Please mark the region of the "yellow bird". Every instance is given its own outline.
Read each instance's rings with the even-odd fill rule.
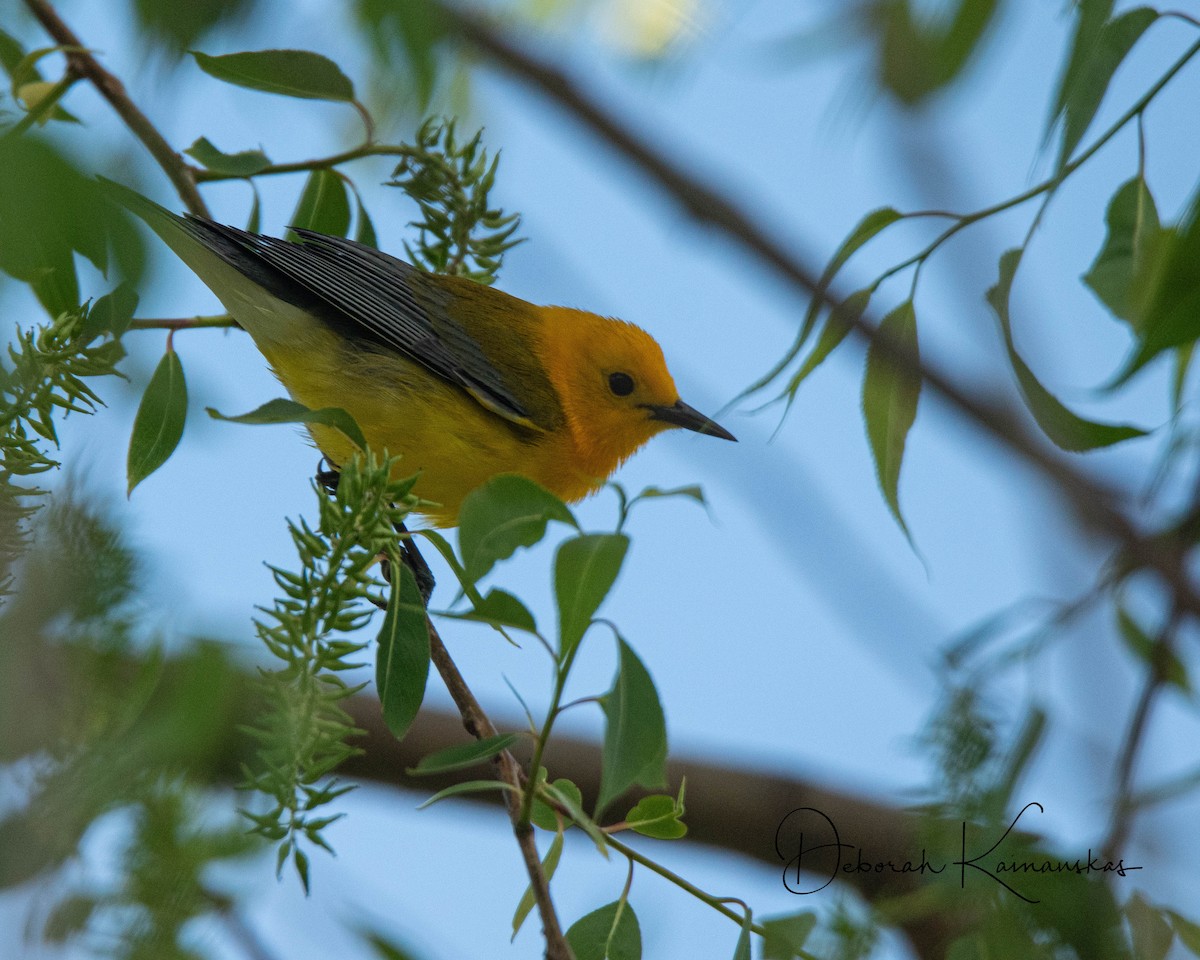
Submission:
[[[112,190],[121,202],[146,222],[216,295],[253,340],[293,399],[311,408],[340,407],[353,415],[371,449],[402,455],[402,470],[422,473],[414,492],[440,505],[426,511],[438,526],[454,526],[464,497],[497,473],[521,473],[570,503],[598,489],[619,465],[657,433],[675,426],[734,441],[729,432],[682,401],[657,341],[634,324],[566,307],[535,305],[463,278],[427,273],[373,248],[342,238],[298,229],[299,243],[258,235],[195,216],[179,216],[115,183]],[[338,429],[314,424],[308,427],[320,451],[336,465],[353,453],[352,443]]]

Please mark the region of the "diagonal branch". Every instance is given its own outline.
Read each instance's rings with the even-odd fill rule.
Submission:
[[[119,79],[104,68],[46,0],[25,0],[26,6],[47,32],[64,51],[70,73],[91,82],[143,144],[168,176],[187,209],[194,214],[208,216],[207,207],[199,193],[190,168],[145,115],[133,102]]]
[[[574,956],[565,938],[551,899],[549,887],[536,846],[532,828],[527,822],[522,827],[520,820],[522,792],[526,787],[524,769],[507,749],[494,759],[499,777],[515,789],[506,793],[506,802],[539,912],[546,944],[545,960],[574,960]],[[431,647],[431,658],[459,710],[464,728],[477,739],[492,737],[498,732],[469,688],[446,648],[432,620],[427,618]]]

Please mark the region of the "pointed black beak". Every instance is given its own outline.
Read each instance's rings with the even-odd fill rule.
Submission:
[[[670,406],[646,405],[650,418],[699,433],[736,442],[736,437],[712,420],[681,400]]]

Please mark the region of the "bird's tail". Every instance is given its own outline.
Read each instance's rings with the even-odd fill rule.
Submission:
[[[179,216],[122,184],[100,177],[100,181],[109,197],[144,221],[219,298],[225,307],[262,346],[267,342],[288,342],[317,321],[297,309],[296,303],[307,299],[275,268],[265,261],[253,248],[254,235],[193,215]]]

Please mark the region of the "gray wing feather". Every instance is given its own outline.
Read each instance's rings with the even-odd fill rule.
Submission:
[[[324,315],[348,332],[384,345],[419,363],[446,380],[465,389],[483,405],[511,421],[529,423],[529,416],[477,343],[461,326],[449,320],[435,325],[428,304],[414,294],[411,279],[420,272],[415,267],[363,244],[302,229],[295,230],[303,242],[296,243],[251,233],[203,219],[188,216],[188,225],[199,239],[243,273],[264,284],[291,302],[298,300],[290,284],[325,306],[333,315]],[[279,278],[264,277],[261,264],[278,273]]]

